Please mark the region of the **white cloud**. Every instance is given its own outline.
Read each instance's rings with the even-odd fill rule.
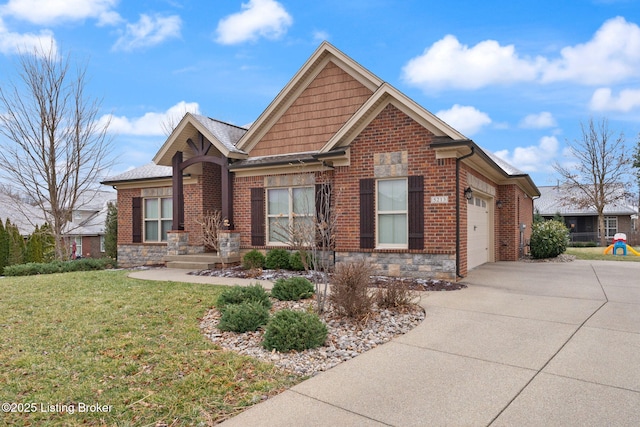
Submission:
[[[538,145],[525,147],[516,147],[511,154],[509,150],[503,150],[495,152],[495,155],[511,164],[524,172],[531,172],[550,171],[554,160],[558,154],[559,142],[555,136],[546,136],[541,138]]]
[[[165,129],[167,125],[171,127],[175,126],[187,112],[199,114],[199,104],[194,102],[192,103],[181,101],[164,112],[150,112],[143,115],[142,117],[130,118],[123,116],[114,116],[110,114],[100,117],[98,124],[104,126],[109,119],[111,121],[108,132],[123,135],[148,136],[165,136]]]
[[[475,89],[494,84],[505,84],[522,81],[529,81],[535,79],[539,65],[540,60],[521,59],[516,52],[513,45],[501,46],[497,41],[491,40],[483,41],[472,47],[461,44],[454,35],[448,35],[436,42],[421,55],[410,60],[403,68],[403,76],[408,83],[426,88],[432,88],[436,89],[450,87],[469,89]]]
[[[261,37],[272,39],[276,39],[282,36],[293,22],[292,18],[282,5],[278,2],[274,0],[249,0],[249,2],[241,5],[242,11],[228,16],[220,20],[216,32],[217,36],[216,41],[222,44],[237,44],[242,42],[255,40]]]
[[[9,15],[19,19],[40,25],[49,24],[55,24],[66,21],[76,21],[91,18],[97,19],[102,24],[118,22],[119,15],[112,10],[117,4],[119,0],[9,0],[6,4],[0,7],[0,15]]]
[[[640,28],[636,24],[627,22],[623,17],[616,17],[605,22],[595,34],[593,38],[584,44],[566,47],[561,50],[561,59],[552,62],[543,71],[542,82],[567,81],[590,85],[597,84],[608,84],[621,81],[627,78],[640,75]]]
[[[180,17],[176,15],[163,17],[158,15],[152,16],[145,14],[140,14],[140,20],[136,23],[127,23],[125,33],[116,41],[112,50],[131,51],[135,49],[153,46],[162,43],[165,39],[180,37],[182,21]]]
[[[46,51],[55,54],[57,53],[57,44],[52,32],[48,30],[42,30],[39,34],[29,33],[22,34],[8,31],[4,24],[0,16],[0,53],[5,54],[17,54],[23,52],[39,52]]]
[[[492,85],[526,82],[548,83],[555,82],[568,82],[587,85],[615,83],[633,77],[640,76],[640,28],[637,24],[628,22],[620,16],[606,21],[586,43],[563,47],[558,58],[548,58],[540,56],[533,58],[519,55],[513,45],[502,46],[495,40],[485,40],[471,47],[461,44],[455,36],[449,34],[425,50],[423,54],[411,59],[403,68],[403,78],[410,84],[421,87],[426,90],[449,88],[475,89]]]
[[[531,114],[526,116],[520,123],[520,127],[524,128],[535,129],[540,129],[553,127],[557,126],[557,122],[553,116],[550,112],[542,112],[538,114]]]
[[[471,106],[463,106],[456,104],[449,110],[442,110],[436,113],[435,115],[466,136],[470,136],[476,133],[484,126],[491,124],[492,120],[486,113],[482,112]]]
[[[599,88],[593,93],[590,103],[590,108],[595,111],[607,111],[628,112],[636,108],[640,108],[640,89],[629,89],[621,90],[617,98],[612,94],[612,90],[609,88]]]

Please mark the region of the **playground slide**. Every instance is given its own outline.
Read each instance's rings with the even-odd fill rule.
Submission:
[[[640,252],[636,251],[634,248],[629,245],[626,245],[627,251],[637,256],[640,256]],[[612,253],[612,251],[614,247],[613,243],[612,245],[610,245],[605,249],[604,254]]]

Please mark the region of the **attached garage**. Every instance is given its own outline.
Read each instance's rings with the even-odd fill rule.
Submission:
[[[491,200],[474,194],[468,201],[467,212],[467,268],[471,269],[487,262],[492,261],[491,257],[492,251],[488,250],[491,246],[491,237],[493,234],[493,226],[490,214]]]

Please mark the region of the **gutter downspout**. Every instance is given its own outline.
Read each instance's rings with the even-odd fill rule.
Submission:
[[[469,154],[456,158],[456,275],[459,279],[463,277],[460,273],[460,206],[460,161],[472,156],[475,154],[475,148],[472,144],[470,147],[471,151]]]

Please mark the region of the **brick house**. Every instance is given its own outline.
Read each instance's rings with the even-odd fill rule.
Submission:
[[[456,279],[465,276],[468,270],[489,261],[516,260],[526,251],[533,215],[533,198],[540,194],[531,178],[486,151],[328,43],[324,41],[248,130],[188,112],[149,164],[104,181],[118,190],[119,222],[119,261],[123,266],[161,263],[178,239],[179,253],[203,252],[202,231],[195,220],[207,211],[220,210],[242,251],[287,246],[286,241],[278,231],[278,226],[300,224],[313,220],[319,194],[330,194],[330,205],[336,219],[334,254],[336,263],[366,256],[380,274]]]

